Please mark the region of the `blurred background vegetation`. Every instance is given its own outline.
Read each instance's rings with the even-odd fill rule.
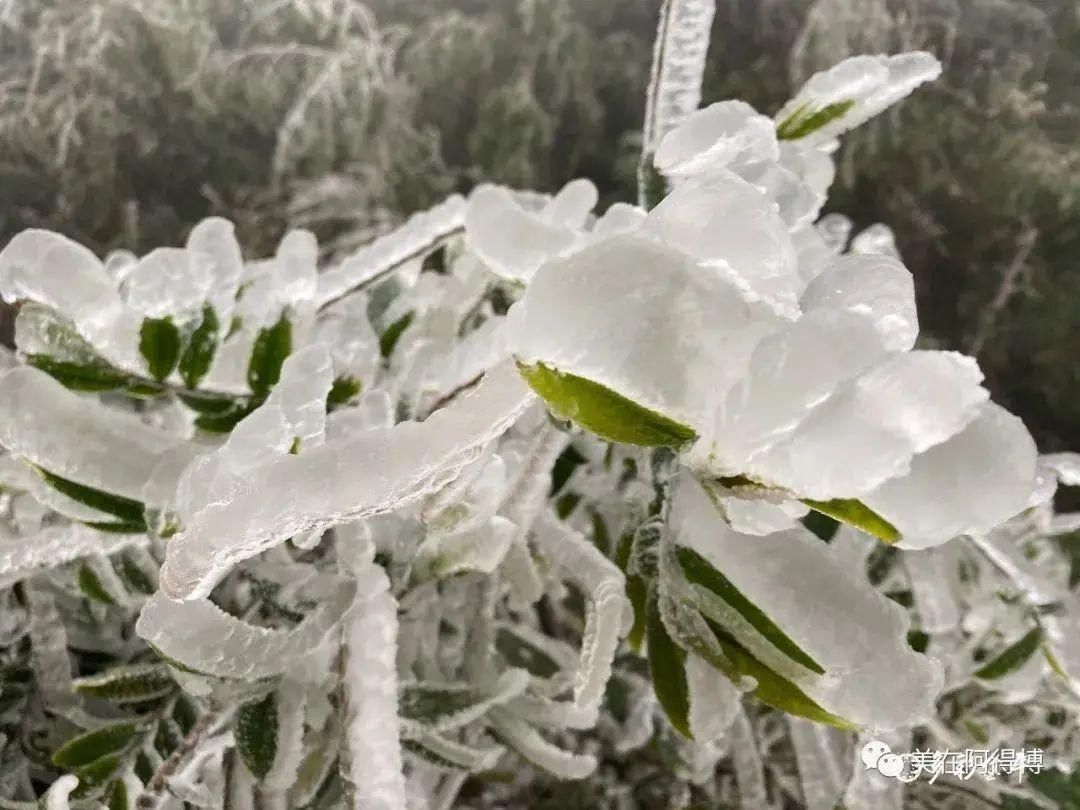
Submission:
[[[658,0],[0,0],[0,243],[29,225],[58,229],[100,252],[181,243],[193,222],[213,213],[234,219],[250,255],[267,253],[288,225],[314,229],[330,254],[347,250],[415,210],[484,179],[550,191],[574,176],[589,176],[601,187],[602,205],[631,198]],[[1045,451],[1080,447],[1080,129],[1080,3],[1062,0],[719,0],[703,101],[739,97],[771,114],[808,75],[854,53],[928,48],[945,62],[944,78],[845,140],[830,206],[862,225],[884,220],[894,228],[903,257],[916,277],[925,343],[977,354],[995,397],[1023,417]]]

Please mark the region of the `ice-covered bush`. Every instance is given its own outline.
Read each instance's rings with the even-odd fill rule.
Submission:
[[[328,268],[310,232],[289,231],[271,258],[245,259],[229,221],[204,219],[182,247],[99,257],[55,232],[25,230],[0,252],[0,297],[19,306],[16,345],[0,383],[0,477],[4,495],[0,542],[0,807],[285,807],[429,808],[529,806],[549,777],[585,785],[576,807],[685,806],[695,801],[820,808],[897,806],[905,785],[856,768],[856,741],[879,737],[898,745],[1039,745],[1065,769],[1075,760],[1080,616],[1069,560],[1047,539],[1076,528],[1076,517],[1052,513],[1055,486],[1080,484],[1076,456],[1040,457],[1021,422],[988,400],[976,362],[957,353],[919,350],[912,281],[883,225],[849,238],[844,220],[819,216],[832,178],[836,139],[939,73],[929,53],[856,57],[813,77],[772,119],[735,100],[696,109],[712,4],[685,0],[664,5],[647,108],[640,199],[594,213],[596,188],[581,179],[550,196],[485,185],[434,207]],[[933,808],[971,796],[947,780],[906,788],[911,800]],[[1010,783],[983,783],[987,797],[1029,792]]]

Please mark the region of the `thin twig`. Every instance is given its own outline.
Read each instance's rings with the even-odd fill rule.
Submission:
[[[215,727],[226,721],[231,713],[230,709],[208,710],[196,723],[180,744],[158,768],[145,786],[136,803],[137,810],[156,810],[161,801],[169,780],[191,757],[201,745],[210,731]]]
[[[1026,222],[1024,227],[1017,239],[1015,254],[1004,272],[995,297],[981,315],[976,333],[969,346],[969,353],[977,356],[990,336],[998,316],[1019,288],[1022,275],[1027,267],[1027,261],[1039,236],[1039,229]]]

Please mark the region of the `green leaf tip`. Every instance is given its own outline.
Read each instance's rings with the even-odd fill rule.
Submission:
[[[822,501],[803,499],[803,503],[815,511],[861,530],[887,543],[894,543],[900,539],[901,535],[898,529],[878,514],[856,499],[837,499]]]
[[[984,680],[992,680],[999,679],[1015,671],[1025,664],[1036,652],[1042,644],[1043,636],[1041,628],[1035,627],[997,656],[976,670],[974,676]]]
[[[216,311],[208,305],[203,308],[202,320],[192,333],[184,350],[179,359],[178,369],[185,386],[190,389],[195,388],[208,372],[216,352],[220,326]]]
[[[236,713],[235,730],[237,749],[251,773],[260,780],[269,773],[276,755],[277,743],[278,719],[276,693],[272,692],[264,698],[246,703]]]
[[[643,446],[665,446],[681,448],[697,440],[697,434],[693,429],[633,401],[598,383],[573,374],[560,372],[542,363],[526,364],[518,361],[518,371],[557,417],[572,420],[608,441]]]
[[[811,111],[808,105],[804,105],[795,110],[787,119],[777,125],[776,132],[778,140],[796,140],[807,136],[819,130],[847,113],[854,105],[854,100],[845,100],[827,105],[819,109]]]
[[[258,395],[266,395],[280,378],[282,364],[292,351],[292,325],[284,311],[275,325],[261,329],[254,342],[247,373],[248,384],[252,392]]]

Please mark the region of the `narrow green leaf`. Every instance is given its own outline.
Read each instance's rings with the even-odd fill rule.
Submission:
[[[326,405],[328,412],[351,403],[362,391],[362,382],[357,378],[349,376],[343,376],[335,379],[327,396]]]
[[[764,704],[793,715],[847,730],[856,728],[852,723],[825,710],[793,683],[764,665],[724,630],[713,622],[706,620],[722,649],[727,664],[722,666],[711,659],[706,658],[732,678],[732,674],[726,667],[734,667],[736,677],[751,677],[758,683],[752,694]]]
[[[74,689],[77,693],[105,699],[118,704],[137,702],[159,698],[173,691],[175,684],[166,665],[157,663],[118,666],[96,675],[74,679],[72,683]]]
[[[1009,646],[999,655],[975,671],[975,676],[984,680],[993,680],[1001,678],[1018,669],[1027,662],[1042,644],[1043,636],[1040,628],[1035,627],[1016,642]]]
[[[84,521],[83,524],[98,531],[116,534],[141,534],[147,532],[147,527],[145,522],[126,521]]]
[[[1068,674],[1063,667],[1048,645],[1043,645],[1043,651],[1044,655],[1053,672],[1067,681],[1071,680]]]
[[[67,769],[81,768],[109,755],[122,751],[135,740],[141,729],[140,723],[132,721],[119,723],[96,729],[72,738],[53,753],[52,761],[56,766]]]
[[[88,566],[84,564],[78,569],[77,580],[80,591],[91,600],[110,605],[115,604],[115,599],[103,585],[95,572]]]
[[[496,633],[495,646],[500,655],[512,666],[525,669],[533,675],[542,678],[549,678],[557,674],[561,668],[558,662],[543,650],[506,628],[501,628]]]
[[[127,751],[118,751],[118,752],[106,755],[85,766],[75,769],[74,773],[78,777],[79,783],[71,796],[78,798],[84,797],[95,792],[99,788],[115,778],[126,762],[127,756]]]
[[[673,727],[688,739],[692,739],[689,724],[689,695],[684,663],[686,653],[670,638],[661,618],[657,597],[654,591],[648,597],[646,609],[646,630],[649,670],[657,698]]]
[[[422,760],[429,765],[444,770],[474,772],[485,770],[493,766],[505,749],[499,746],[483,749],[469,746],[436,734],[429,733],[417,738],[411,738],[402,740],[402,746],[405,751]]]
[[[528,365],[518,362],[518,369],[525,380],[544,401],[555,416],[562,419],[571,419],[606,440],[634,445],[683,447],[696,439],[697,435],[692,429],[641,405],[595,382],[572,374],[560,372],[541,363]]]
[[[180,357],[181,347],[181,336],[178,328],[169,317],[161,318],[147,318],[143,320],[140,330],[139,348],[152,377],[159,382],[163,381],[176,367]]]
[[[626,577],[625,591],[633,610],[633,622],[627,638],[630,648],[637,653],[641,652],[646,633],[646,610],[648,586],[643,578],[632,573]]]
[[[101,392],[118,390],[128,386],[130,376],[104,364],[84,364],[60,360],[44,355],[29,355],[27,359],[28,364],[48,374],[70,390],[81,392]]]
[[[203,310],[202,320],[192,333],[179,359],[179,373],[187,388],[195,388],[207,373],[212,363],[217,347],[220,324],[216,312],[210,305],[206,305]]]
[[[209,395],[202,392],[194,392],[178,393],[178,397],[188,408],[201,414],[222,414],[234,409],[237,405],[246,400],[230,397]]]
[[[223,413],[217,414],[203,414],[196,418],[194,424],[200,429],[212,433],[229,433],[240,421],[251,413],[262,403],[262,399],[256,399],[246,403],[238,405]]]
[[[845,100],[830,104],[815,111],[808,110],[806,105],[798,109],[776,127],[777,138],[781,140],[796,140],[807,136],[846,114],[854,104],[854,100]]]
[[[576,468],[588,460],[571,444],[566,447],[559,456],[553,466],[551,476],[550,495],[557,495],[565,485]]]
[[[676,556],[688,581],[702,587],[716,595],[737,612],[762,636],[778,650],[789,658],[817,674],[824,674],[825,669],[787,636],[764,612],[748,599],[719,571],[702,556],[692,549],[681,546],[676,549]]]
[[[110,784],[105,794],[105,800],[108,810],[128,810],[128,801],[126,785],[122,779],[117,779]]]
[[[479,690],[466,685],[407,684],[402,687],[399,696],[399,713],[404,719],[420,721],[426,724],[436,724],[441,720],[451,717],[464,711],[486,699],[486,695]]]
[[[273,764],[277,747],[278,725],[276,694],[272,692],[264,698],[244,704],[236,713],[235,730],[237,748],[250,772],[260,780],[266,776]]]
[[[155,593],[156,587],[151,578],[127,552],[110,557],[114,569],[127,587],[131,590],[148,595]]]
[[[403,315],[387,327],[380,337],[380,350],[382,358],[389,358],[401,336],[412,322],[415,316],[411,310]]]
[[[292,350],[292,325],[284,312],[273,326],[261,329],[255,340],[248,368],[247,378],[250,388],[257,395],[264,396],[279,381],[282,364]]]
[[[100,490],[72,481],[35,466],[34,468],[48,485],[70,498],[104,513],[115,516],[125,523],[141,525],[145,531],[144,505],[139,501]]]
[[[812,509],[836,520],[861,530],[887,543],[893,543],[900,539],[900,532],[889,522],[857,500],[853,499],[835,499],[827,501],[819,501],[804,499],[803,503]]]

